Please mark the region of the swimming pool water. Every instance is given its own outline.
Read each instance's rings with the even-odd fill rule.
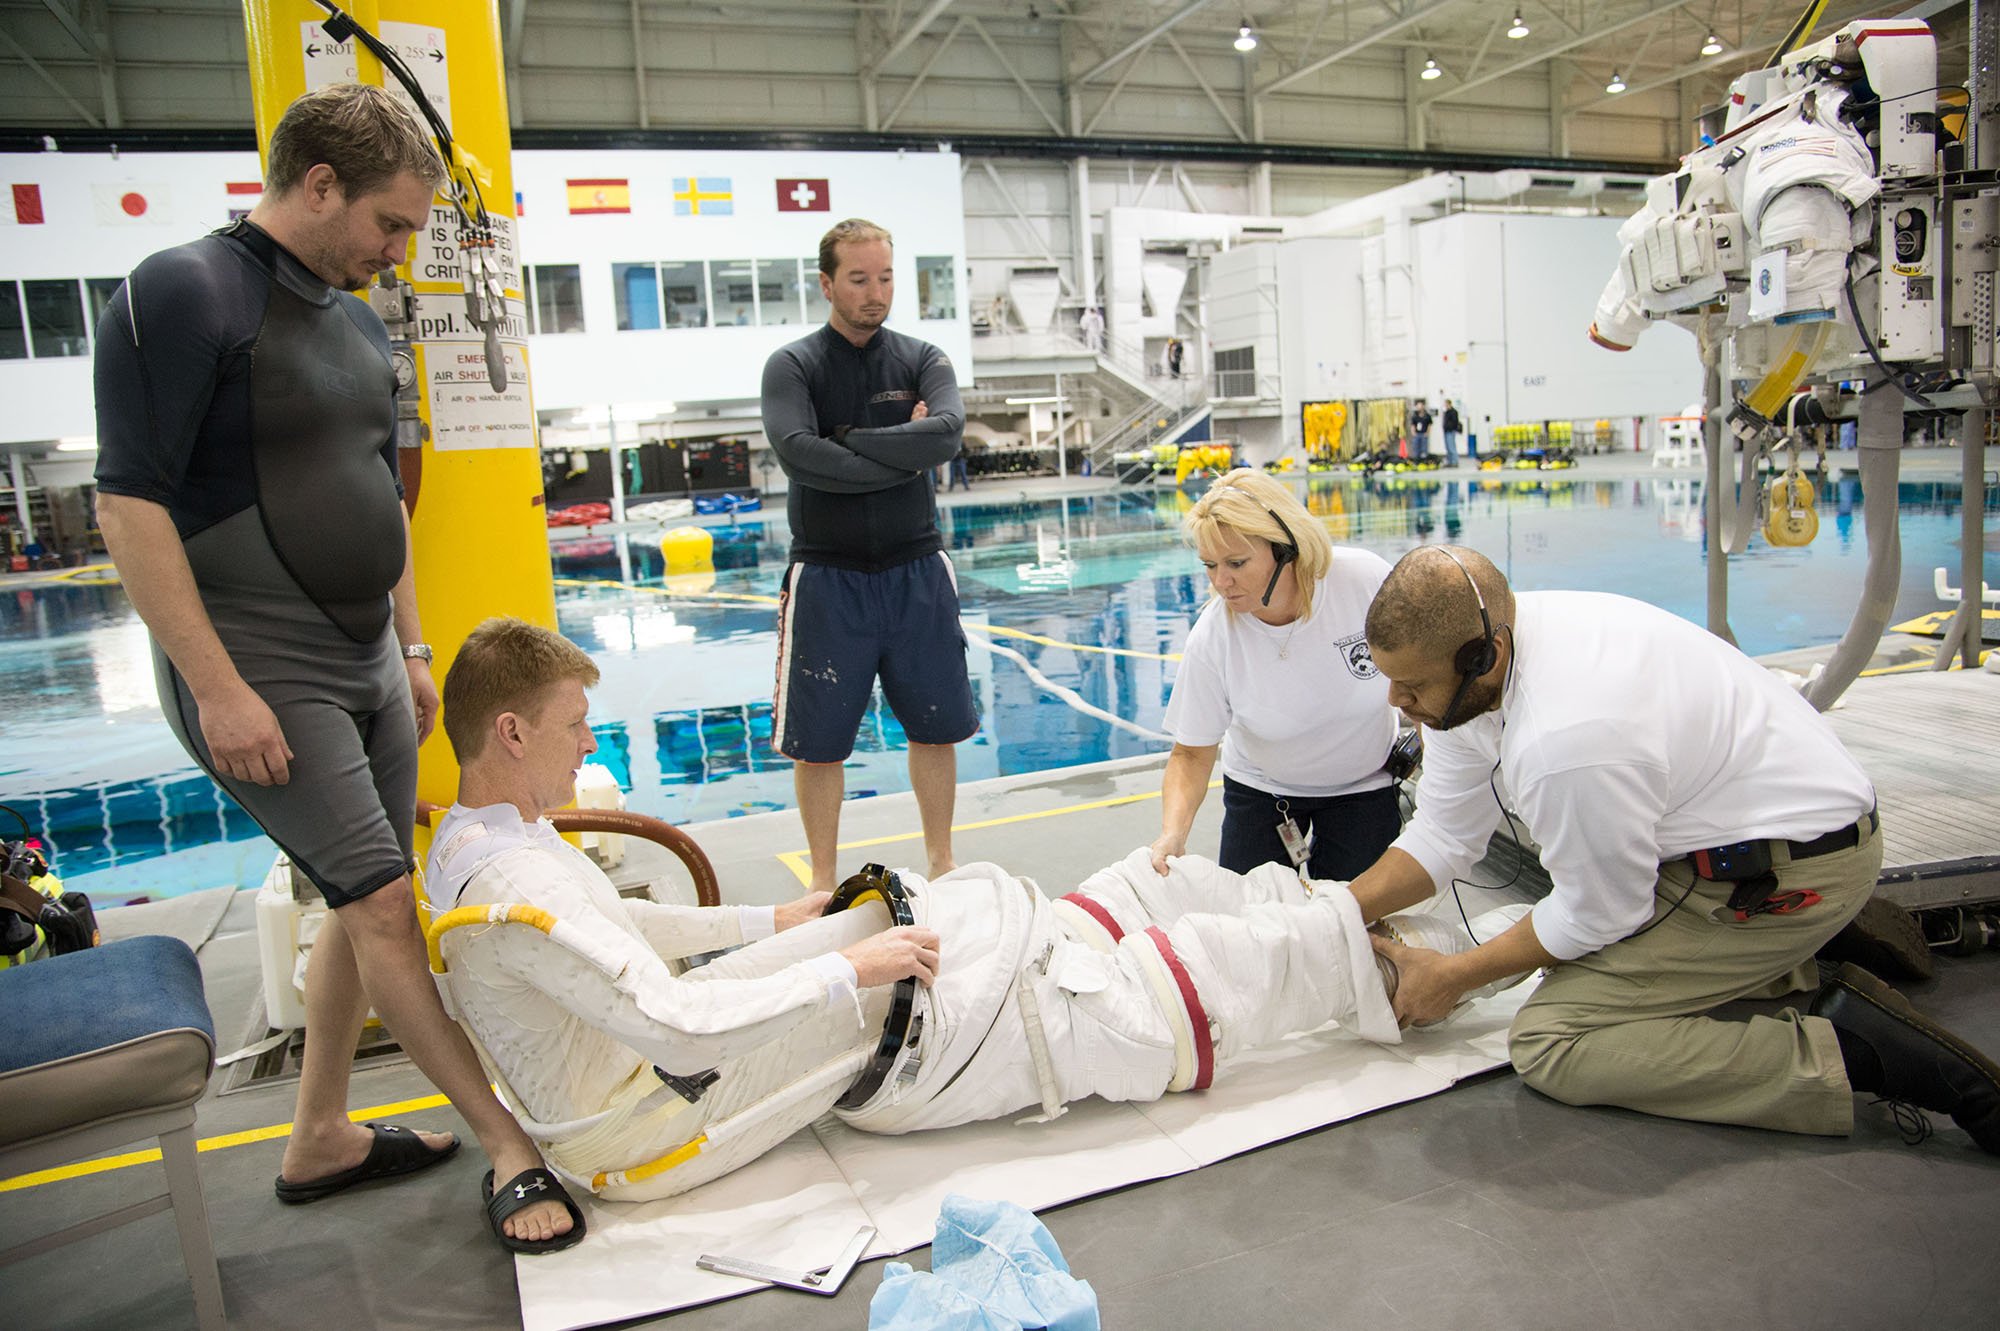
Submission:
[[[1041,675],[1143,731],[1159,731],[1180,647],[1207,594],[1200,568],[1177,534],[1189,498],[1176,491],[1128,490],[1059,499],[980,502],[944,509],[940,521],[958,574],[981,730],[958,751],[963,782],[1161,750],[1165,742],[1077,711],[984,642],[1019,652]],[[160,719],[144,631],[117,586],[66,585],[0,596],[0,695],[8,700],[6,743],[0,749],[0,802],[16,807],[48,842],[65,880],[107,902],[260,881],[273,855],[269,841],[185,758]],[[771,748],[775,597],[789,552],[783,510],[715,529],[715,575],[664,582],[656,538],[582,537],[552,543],[560,628],[596,658],[604,676],[592,699],[599,757],[627,791],[628,807],[683,823],[792,807],[791,765]],[[1433,477],[1313,478],[1304,499],[1336,540],[1395,558],[1418,544],[1452,540],[1486,552],[1520,588],[1622,591],[1702,623],[1706,606],[1700,481],[1684,477],[1601,480],[1560,474],[1482,473],[1464,480]],[[1836,641],[1856,605],[1866,564],[1858,482],[1850,475],[1821,487],[1821,535],[1804,549],[1771,549],[1759,538],[1731,567],[1731,626],[1751,655]],[[1955,483],[1900,484],[1903,560],[1898,618],[1935,609],[1931,568],[1943,564],[1957,582],[1960,489]],[[907,790],[902,731],[877,695],[846,771],[849,796]],[[1986,581],[2000,583],[2000,558],[1986,554]]]

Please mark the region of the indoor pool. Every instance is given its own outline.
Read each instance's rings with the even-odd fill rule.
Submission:
[[[1205,578],[1176,530],[1187,496],[1147,488],[1041,500],[974,502],[944,509],[940,521],[959,574],[981,730],[959,750],[963,781],[1163,750],[1159,731],[1181,644],[1206,595]],[[273,848],[184,756],[159,716],[144,630],[116,585],[20,588],[0,602],[0,679],[11,715],[0,766],[0,794],[49,844],[69,883],[108,903],[262,880]],[[789,549],[781,503],[735,525],[715,526],[715,575],[664,583],[656,536],[565,538],[552,543],[561,630],[593,654],[604,673],[592,703],[602,762],[627,791],[628,807],[683,823],[791,807],[791,766],[771,748],[775,597]],[[1585,474],[1511,473],[1448,478],[1313,478],[1305,498],[1336,539],[1394,559],[1417,544],[1453,540],[1487,552],[1522,590],[1565,588],[1625,592],[1701,622],[1706,606],[1700,482],[1684,477],[1599,480]],[[1731,623],[1745,651],[1758,654],[1836,641],[1856,604],[1866,562],[1857,481],[1850,475],[1822,487],[1820,537],[1802,550],[1754,545],[1731,565]],[[1898,618],[1936,609],[1931,568],[1944,564],[1957,582],[1960,490],[1953,482],[1900,485],[1904,562]],[[866,719],[846,778],[850,797],[906,790],[902,732],[878,697]],[[1987,554],[1986,580],[2000,583],[2000,560]]]

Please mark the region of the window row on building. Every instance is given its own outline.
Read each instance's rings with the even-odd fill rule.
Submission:
[[[124,279],[120,277],[0,280],[0,360],[40,359],[89,356],[98,317]]]
[[[817,258],[621,262],[611,264],[616,330],[627,331],[743,326],[812,325],[825,321],[829,308],[819,288]],[[99,316],[123,277],[0,280],[0,360],[89,356]],[[542,335],[587,332],[580,265],[537,265],[524,273],[531,332]],[[919,256],[916,261],[918,319],[956,319],[957,260],[950,256]]]
[[[800,258],[614,262],[611,266],[616,331],[672,330],[733,326],[813,325],[824,321],[830,309],[819,287],[817,258]],[[581,265],[531,265],[524,274],[531,334],[583,333],[589,331],[583,302]],[[915,304],[918,319],[945,320],[957,318],[956,294],[958,262],[953,256],[919,256],[916,260],[917,291]]]

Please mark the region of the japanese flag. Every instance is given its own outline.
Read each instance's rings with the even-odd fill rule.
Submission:
[[[94,209],[96,220],[100,225],[165,224],[172,222],[169,187],[161,183],[93,185]]]

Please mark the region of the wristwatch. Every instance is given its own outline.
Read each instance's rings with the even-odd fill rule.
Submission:
[[[421,660],[428,666],[434,663],[434,651],[430,645],[421,643],[404,645],[401,650],[401,654],[404,659],[414,659]]]

